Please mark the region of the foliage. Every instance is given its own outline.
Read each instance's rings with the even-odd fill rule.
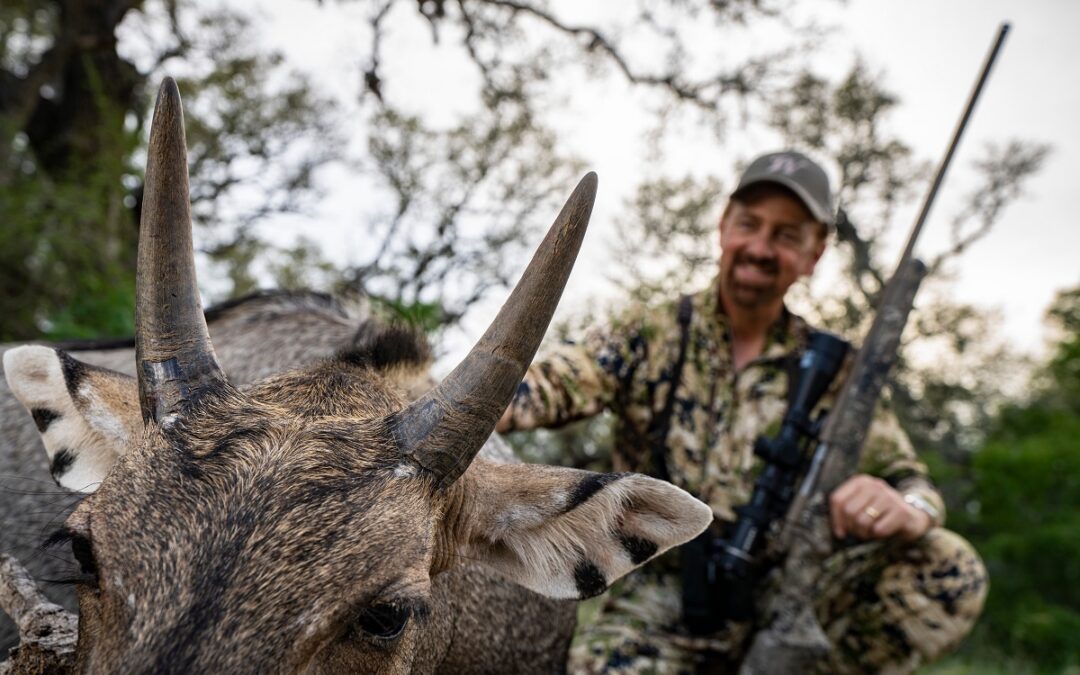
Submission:
[[[977,638],[978,643],[1047,668],[1080,667],[1080,530],[1080,455],[1076,451],[1076,439],[1080,437],[1080,322],[1080,287],[1060,293],[1048,315],[1063,335],[1047,363],[1036,376],[1034,392],[1027,403],[1010,405],[998,414],[995,429],[974,459],[972,509],[955,515],[954,524],[972,540],[985,559],[993,583]]]
[[[326,121],[326,106],[301,76],[288,74],[281,55],[253,50],[248,21],[226,10],[200,12],[183,0],[21,0],[0,6],[0,209],[6,225],[0,232],[0,340],[131,334],[132,327],[133,279],[138,216],[142,197],[142,157],[151,98],[164,72],[178,76],[186,103],[194,218],[219,238],[209,249],[210,257],[230,263],[227,252],[250,253],[248,225],[266,214],[297,210],[313,192],[311,173],[333,155],[313,140],[332,140]],[[233,260],[229,272],[239,293],[252,275]],[[127,35],[122,49],[116,33]]]
[[[129,334],[133,327],[133,274],[136,231],[121,180],[128,170],[125,159],[137,142],[121,125],[102,126],[98,128],[94,144],[103,154],[98,162],[71,160],[51,171],[36,161],[24,133],[14,139],[10,161],[17,167],[0,186],[0,213],[4,213],[0,239],[0,340],[25,339],[42,335],[48,337],[76,337]],[[93,104],[102,107],[102,114],[120,118],[121,111],[109,109],[109,103],[100,96]]]
[[[812,25],[794,21],[791,0],[638,0],[620,12],[604,12],[602,17],[577,18],[583,13],[572,5],[559,7],[543,0],[424,0],[415,4],[420,14],[411,18],[428,23],[433,42],[456,41],[482,78],[483,96],[500,97],[522,95],[531,106],[540,102],[567,77],[583,72],[587,77],[602,77],[613,74],[639,89],[658,94],[659,109],[685,108],[697,112],[700,120],[721,133],[734,109],[751,101],[765,101],[789,85],[789,64],[815,44],[820,32]],[[374,37],[363,77],[367,90],[382,100],[389,86],[384,80],[386,26],[393,20],[393,8],[407,4],[397,0],[358,3],[369,6]],[[784,47],[777,49],[737,40],[749,25],[786,29]],[[702,40],[702,29],[708,30],[708,40]]]
[[[721,183],[715,176],[698,180],[690,175],[676,179],[663,177],[641,183],[630,205],[630,215],[619,222],[619,231],[625,233],[615,244],[615,254],[619,272],[613,279],[633,302],[644,303],[659,297],[671,297],[690,288],[696,288],[714,273],[719,250],[719,239],[716,223],[709,217],[715,212],[717,195],[722,194]]]
[[[572,12],[533,0],[407,3],[390,0],[358,2],[370,16],[370,53],[361,78],[366,106],[356,118],[370,139],[367,155],[352,165],[371,169],[383,189],[379,203],[390,205],[360,224],[379,245],[335,276],[323,258],[302,242],[282,246],[260,228],[270,214],[306,214],[316,194],[316,171],[341,156],[344,121],[307,78],[289,70],[281,55],[257,46],[251,21],[229,8],[205,9],[193,0],[13,0],[0,8],[0,209],[11,222],[0,236],[4,296],[0,339],[128,332],[131,323],[116,320],[130,304],[131,288],[115,280],[130,278],[141,197],[142,152],[155,85],[166,72],[178,78],[185,99],[196,239],[217,274],[216,297],[241,294],[275,277],[290,283],[313,280],[337,287],[370,284],[393,305],[438,305],[444,322],[454,322],[491,287],[503,285],[535,223],[530,212],[548,213],[552,194],[564,191],[575,160],[561,151],[539,114],[557,102],[564,77],[616,77],[653,95],[650,101],[666,118],[685,109],[720,132],[737,101],[760,101],[787,86],[787,65],[817,34],[785,18],[788,1],[673,2],[642,0],[635,10],[613,19],[577,20]],[[403,106],[383,66],[394,44],[388,24],[396,19],[428,25],[433,42],[450,41],[477,69],[476,109],[460,120],[441,127]],[[717,34],[738,34],[749,23],[785,25],[797,41],[780,51],[733,49],[731,40],[710,40],[700,48],[687,49],[705,23]]]

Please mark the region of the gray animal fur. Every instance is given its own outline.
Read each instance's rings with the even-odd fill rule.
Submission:
[[[470,662],[507,663],[519,660],[549,667],[542,669],[561,672],[574,625],[575,602],[551,600],[509,582],[478,566],[465,566],[435,577],[433,597],[450,609],[441,621],[434,621],[429,633],[433,648],[424,656],[439,660],[440,669],[450,673]],[[207,310],[210,333],[218,359],[233,384],[244,385],[282,371],[311,364],[362,341],[372,321],[367,303],[361,300],[345,303],[314,292],[272,292]],[[52,481],[39,435],[30,416],[10,392],[5,378],[0,379],[0,550],[18,558],[37,579],[63,578],[75,564],[64,546],[43,553],[38,547],[48,534],[58,528],[83,495],[66,492]],[[134,375],[134,346],[86,350],[64,345],[78,360]],[[79,608],[71,587],[44,585],[47,597],[73,612]],[[18,642],[16,625],[0,611],[0,656]],[[491,459],[514,461],[512,451],[496,436],[491,437],[481,453]],[[2,345],[1,351],[16,345]]]

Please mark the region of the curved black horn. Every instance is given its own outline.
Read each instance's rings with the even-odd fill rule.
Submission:
[[[544,335],[572,268],[588,223],[596,193],[597,177],[591,171],[580,182],[555,221],[514,290],[484,335],[465,358],[438,386],[392,417],[390,425],[398,445],[418,464],[436,476],[440,489],[448,486],[464,472],[492,431],[516,390]]]
[[[207,385],[226,380],[217,362],[208,334],[195,275],[189,193],[187,156],[182,107],[177,85],[172,78],[165,78],[159,90],[151,128],[140,229],[136,286],[136,355],[141,407],[144,421],[159,422],[182,402],[190,399]]]

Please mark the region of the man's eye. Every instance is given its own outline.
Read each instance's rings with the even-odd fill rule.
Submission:
[[[785,229],[780,231],[778,239],[785,244],[798,245],[802,243],[802,238],[801,234],[798,230],[790,229]]]
[[[369,607],[361,611],[354,620],[354,628],[362,633],[367,637],[382,641],[391,641],[399,637],[407,624],[412,612],[408,607],[392,603],[384,603]]]

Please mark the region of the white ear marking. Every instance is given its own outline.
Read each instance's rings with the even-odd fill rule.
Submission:
[[[32,405],[30,401],[38,401],[51,398],[53,390],[58,383],[63,386],[63,376],[58,356],[54,349],[38,345],[19,346],[5,351],[3,357],[4,370],[9,386],[18,399],[28,408],[35,407],[46,407],[41,405]]]
[[[129,425],[123,418],[126,402],[121,394],[126,376],[87,366],[51,348],[38,345],[30,345],[10,349],[3,354],[4,371],[12,393],[30,412],[40,432],[54,480],[63,487],[82,492],[93,492],[120,454],[124,452],[132,440]]]

